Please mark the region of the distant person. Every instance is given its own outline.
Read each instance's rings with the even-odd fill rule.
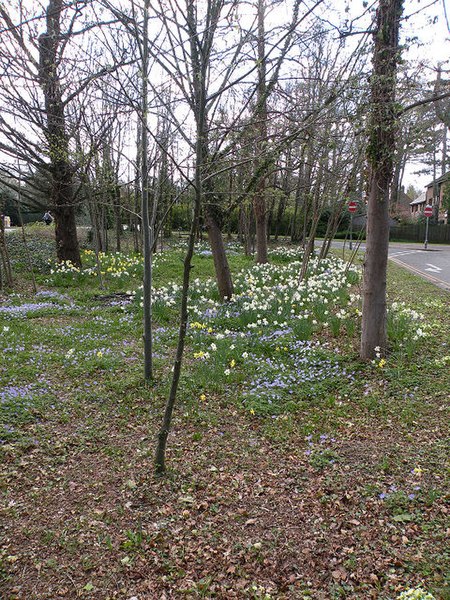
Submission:
[[[44,221],[46,225],[50,225],[53,221],[54,220],[52,215],[51,215],[50,211],[46,211],[43,217],[43,221]]]

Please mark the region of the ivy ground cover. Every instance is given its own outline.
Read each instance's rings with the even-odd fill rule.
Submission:
[[[236,294],[228,304],[219,304],[212,275],[212,260],[206,247],[197,247],[190,298],[190,317],[184,368],[169,449],[169,476],[159,481],[153,478],[153,451],[169,383],[176,336],[182,249],[174,248],[157,255],[155,262],[154,316],[155,381],[146,387],[142,381],[141,258],[116,254],[101,257],[102,289],[91,252],[85,253],[83,271],[39,263],[39,293],[3,296],[0,305],[0,363],[1,449],[3,461],[3,536],[0,589],[4,598],[140,598],[345,598],[450,597],[448,585],[446,446],[450,354],[448,334],[448,295],[394,266],[390,273],[389,354],[369,364],[357,360],[360,321],[359,270],[335,258],[312,262],[307,279],[298,283],[301,255],[297,248],[272,249],[270,265],[256,267],[234,244],[229,248]]]

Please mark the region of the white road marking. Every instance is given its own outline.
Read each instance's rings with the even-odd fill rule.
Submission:
[[[407,251],[403,251],[395,253],[389,254],[389,257],[394,257],[406,255],[413,254],[420,252],[419,250],[411,250]]]
[[[415,267],[393,257],[393,262],[406,269],[432,282],[439,287],[445,290],[450,292],[450,283],[436,277],[430,274],[424,272]]]
[[[442,272],[442,268],[441,268],[429,263],[425,263],[429,266],[424,269],[427,271],[438,273]]]

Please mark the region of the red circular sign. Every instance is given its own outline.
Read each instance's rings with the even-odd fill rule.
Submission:
[[[348,208],[349,212],[353,213],[357,211],[357,203],[354,201],[350,201],[348,204]]]
[[[424,212],[425,217],[431,217],[433,214],[433,207],[430,205],[429,205],[425,207]]]

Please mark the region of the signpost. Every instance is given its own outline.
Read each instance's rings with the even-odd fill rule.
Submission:
[[[424,209],[424,215],[426,218],[425,239],[424,244],[424,248],[426,251],[428,244],[428,237],[429,219],[433,214],[433,209],[432,205],[427,205]]]
[[[350,213],[350,238],[349,247],[351,251],[353,246],[352,241],[353,218],[353,212],[354,214],[357,210],[357,202],[355,201],[349,201],[348,205],[348,209]]]

